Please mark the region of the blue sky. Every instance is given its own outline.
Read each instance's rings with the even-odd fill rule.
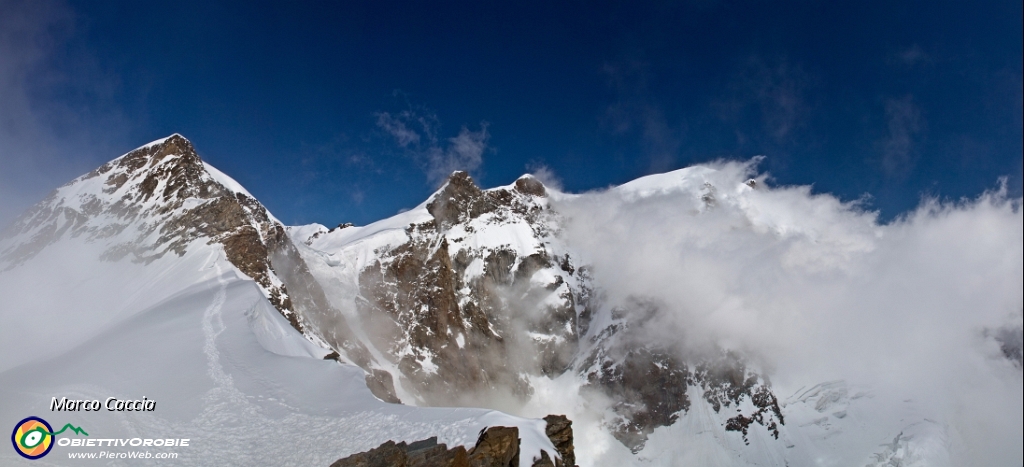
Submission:
[[[1004,176],[1011,196],[1021,196],[1022,153],[1022,5],[1020,1],[966,2],[689,1],[638,5],[587,1],[551,2],[121,2],[0,0],[0,194],[4,199],[0,222],[4,224],[58,185],[145,142],[179,131],[194,142],[202,157],[242,183],[285,223],[367,223],[421,203],[450,168],[468,168],[483,186],[505,185],[527,171],[550,172],[569,192],[590,190],[706,161],[766,156],[760,166],[779,184],[808,184],[846,200],[862,199],[887,220],[918,205],[923,195],[955,200],[993,189]]]

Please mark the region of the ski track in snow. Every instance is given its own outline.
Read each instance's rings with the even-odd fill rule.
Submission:
[[[436,436],[449,446],[471,444],[480,426],[517,424],[529,434],[543,436],[543,424],[481,409],[418,408],[385,404],[368,395],[360,371],[287,352],[297,337],[287,323],[254,288],[240,293],[240,277],[218,246],[209,251],[205,239],[190,243],[185,259],[168,256],[146,265],[95,261],[95,255],[122,241],[154,243],[156,234],[136,240],[139,227],[92,246],[75,235],[48,246],[0,286],[9,309],[26,309],[0,327],[1,369],[29,377],[1,379],[4,413],[25,410],[45,393],[85,400],[116,394],[154,399],[153,386],[166,385],[186,396],[160,398],[160,412],[58,414],[89,428],[94,438],[189,438],[190,447],[111,449],[178,453],[178,459],[69,460],[67,448],[30,463],[9,449],[0,450],[0,465],[326,465],[351,453],[368,450],[389,439],[412,441]],[[735,230],[791,241],[777,258],[756,248],[743,254],[779,262],[786,271],[806,269],[813,280],[830,267],[843,272],[882,245],[894,251],[919,243],[927,262],[931,280],[950,285],[934,253],[964,246],[966,265],[989,257],[991,276],[975,275],[968,281],[988,282],[1016,310],[1020,310],[1020,202],[986,194],[967,208],[925,207],[892,226],[877,226],[874,218],[826,196],[812,196],[803,188],[757,188],[743,181],[754,166],[731,163],[717,169],[695,167],[644,177],[592,196],[549,192],[549,200],[578,223],[575,243],[563,235],[535,244],[537,233],[521,223],[489,227],[489,214],[450,231],[451,249],[511,248],[520,258],[540,248],[559,253],[574,244],[573,261],[600,269],[603,250],[637,252],[603,258],[604,270],[648,272],[660,264],[632,245],[658,245],[663,233],[675,240],[682,233],[724,272],[732,263],[714,249],[749,237],[724,235],[722,243],[704,243],[705,236]],[[957,407],[951,422],[935,415],[935,402],[904,400],[883,385],[877,394],[848,390],[845,381],[824,382],[781,402],[786,421],[777,440],[756,424],[746,439],[723,428],[733,409],[750,413],[750,401],[715,412],[693,386],[687,391],[693,405],[673,425],[657,428],[637,457],[630,455],[581,405],[574,414],[579,464],[586,466],[771,465],[1019,465],[1020,401],[1019,368],[1007,381],[989,381],[986,372],[963,376],[977,385],[979,398]],[[407,225],[434,220],[426,208],[432,197],[413,209],[366,226],[337,229],[293,227],[295,231],[325,232],[312,244],[295,243],[313,272],[333,280],[324,290],[383,368],[398,374],[368,337],[356,314],[359,272],[376,259],[377,250],[407,241]],[[108,199],[103,177],[84,176],[60,189],[61,201],[85,214],[87,199]],[[578,402],[579,384],[572,381],[573,392],[535,403],[534,415],[564,412]],[[707,217],[694,229],[661,230],[664,212],[673,219],[684,207]],[[628,224],[636,227],[622,231],[628,243],[603,243],[619,237],[595,237],[593,228]],[[204,162],[205,172],[228,190],[252,197],[241,185]],[[1010,463],[979,461],[974,445],[1005,450]],[[88,228],[126,228],[117,217],[91,217]],[[60,351],[16,354],[40,340],[61,344]],[[1008,268],[991,255],[987,245],[1011,245]],[[775,333],[740,326],[733,330],[741,341]],[[603,329],[615,323],[612,313],[593,315],[590,329]],[[60,370],[17,367],[24,357],[59,366]],[[902,313],[857,315],[857,322],[913,316]],[[1001,301],[969,301],[973,310],[1001,309]],[[89,339],[109,328],[125,331],[110,340]],[[990,237],[995,225],[1007,225],[1012,237]],[[396,378],[397,395],[408,402],[415,400]],[[52,225],[72,226],[75,221],[66,211]],[[485,272],[474,260],[465,280]],[[931,313],[943,304],[913,303]],[[27,277],[42,277],[48,288],[32,284]],[[955,231],[971,242],[959,242],[944,230]],[[179,212],[196,207],[200,200],[188,200]],[[150,213],[157,198],[138,207]],[[610,217],[579,223],[597,213]],[[980,317],[965,324],[989,326]],[[32,375],[51,382],[34,386]],[[151,347],[164,350],[158,357],[146,352]],[[1002,444],[978,440],[995,435]],[[162,192],[168,181],[163,179],[153,192]],[[622,290],[648,290],[647,283]],[[540,274],[536,286],[552,281]],[[265,328],[253,329],[252,315]],[[717,321],[703,326],[728,328]],[[28,297],[27,290],[47,290]],[[967,225],[990,226],[973,231]]]
[[[278,400],[245,394],[235,386],[232,376],[225,371],[217,340],[226,329],[223,318],[228,285],[218,260],[215,264],[219,287],[213,299],[202,315],[202,328],[205,339],[203,350],[207,360],[208,374],[216,386],[204,396],[203,409],[199,416],[185,423],[175,423],[150,414],[137,414],[122,419],[124,431],[139,437],[190,438],[190,447],[164,448],[163,452],[178,452],[178,460],[112,460],[106,465],[117,466],[140,465],[235,465],[265,465],[272,458],[275,465],[325,466],[342,457],[377,446],[385,439],[423,439],[434,436],[451,445],[472,442],[464,437],[471,420],[448,422],[415,422],[398,415],[368,410],[343,417],[322,417],[299,413]],[[289,413],[280,418],[266,412],[275,406],[284,407]]]

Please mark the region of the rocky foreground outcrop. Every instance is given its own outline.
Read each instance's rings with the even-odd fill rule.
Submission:
[[[376,448],[335,461],[330,467],[518,467],[520,463],[520,441],[517,427],[494,426],[482,430],[475,445],[467,450],[463,445],[449,449],[435,437],[411,443],[388,441]],[[575,457],[571,421],[562,415],[550,415],[544,418],[547,424],[545,432],[557,450],[557,457],[552,459],[545,450],[541,452],[541,457],[533,459],[533,467],[575,467]]]

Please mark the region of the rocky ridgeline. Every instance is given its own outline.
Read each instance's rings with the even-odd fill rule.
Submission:
[[[111,161],[55,190],[2,233],[2,237],[13,240],[0,255],[0,267],[13,268],[39,253],[43,248],[65,236],[76,237],[106,246],[100,258],[107,261],[127,260],[147,264],[169,254],[182,256],[198,241],[206,245],[221,245],[229,262],[257,283],[268,299],[299,332],[304,332],[303,317],[314,311],[326,312],[330,310],[326,297],[304,263],[282,224],[272,217],[261,203],[244,192],[226,186],[208,171],[191,143],[180,135],[175,134],[161,141],[139,148]],[[330,342],[332,346],[345,350],[347,355],[366,360],[366,349],[351,336],[344,321],[339,321],[334,332],[341,337]]]
[[[530,373],[559,375],[570,366],[578,338],[577,316],[586,306],[586,290],[570,257],[552,250],[552,212],[547,208],[545,187],[533,177],[521,177],[511,189],[480,190],[465,172],[456,172],[426,206],[434,220],[407,226],[407,242],[375,251],[376,260],[360,272],[359,283],[362,300],[356,303],[369,328],[377,330],[375,347],[386,350],[397,362],[401,374],[428,404],[471,405],[491,397],[497,392],[524,400],[533,392],[523,375]],[[474,246],[470,238],[485,230],[520,227],[530,232],[535,249],[523,252],[510,245]]]
[[[449,450],[446,445],[437,443],[437,437],[411,443],[388,441],[378,447],[362,453],[358,453],[334,462],[330,467],[520,467],[520,441],[517,427],[489,427],[482,430],[475,445],[469,449],[459,445]],[[546,434],[557,449],[557,455],[553,460],[546,451],[541,451],[541,457],[533,459],[532,467],[575,467],[575,459],[571,423],[565,416],[550,415],[544,419],[547,423]]]
[[[636,333],[660,313],[658,306],[642,302],[612,312],[611,324],[593,327],[596,292],[587,269],[559,239],[560,215],[551,208],[548,190],[534,177],[524,176],[510,186],[482,191],[465,172],[455,172],[426,205],[431,220],[407,225],[404,241],[366,253],[374,259],[358,272],[359,298],[355,303],[363,329],[372,329],[367,342],[359,341],[342,312],[335,309],[283,227],[256,199],[206,167],[189,141],[178,134],[115,159],[53,192],[0,234],[6,247],[0,253],[0,269],[13,269],[62,237],[77,237],[103,246],[102,260],[150,263],[169,254],[182,256],[191,248],[220,244],[229,262],[257,283],[268,299],[297,330],[335,350],[327,357],[351,362],[365,369],[367,385],[382,400],[398,403],[396,383],[428,405],[491,406],[493,400],[510,397],[524,402],[532,393],[528,375],[558,376],[571,370],[587,381],[580,395],[614,401],[609,427],[624,444],[637,452],[655,428],[671,424],[692,405],[686,390],[695,386],[716,411],[735,408],[747,397],[756,409],[729,417],[725,428],[744,434],[756,423],[775,434],[783,419],[769,384],[735,354],[711,351],[698,354],[684,348],[639,341]],[[995,334],[1008,358],[1020,362],[1020,332]],[[366,345],[373,345],[394,366],[377,363]],[[508,243],[478,241],[487,238],[512,238]],[[330,230],[300,241],[310,244]]]
[[[614,419],[607,421],[616,438],[637,453],[655,428],[670,425],[692,405],[686,390],[695,386],[716,412],[737,409],[745,398],[755,406],[751,413],[736,412],[724,426],[746,437],[752,425],[761,425],[776,437],[784,418],[767,381],[746,366],[741,356],[712,349],[697,353],[681,346],[668,346],[642,340],[642,329],[656,325],[661,308],[639,299],[628,307],[613,310],[611,323],[602,328],[592,327],[594,288],[586,267],[578,266],[571,250],[557,250],[561,218],[548,204],[546,187],[534,178],[525,175],[509,188],[481,190],[465,172],[455,172],[426,205],[432,221],[407,226],[407,242],[374,251],[375,260],[360,272],[360,313],[373,329],[392,329],[373,345],[387,349],[397,362],[401,378],[431,405],[478,405],[497,394],[527,399],[533,391],[524,375],[558,376],[569,370],[578,373],[586,382],[580,395],[613,402]],[[528,226],[537,250],[525,252],[508,247],[471,248],[473,235],[487,235],[513,224]],[[483,270],[481,275],[466,274],[475,266]],[[382,399],[392,393],[377,385]],[[708,203],[713,190],[708,188],[702,199]]]

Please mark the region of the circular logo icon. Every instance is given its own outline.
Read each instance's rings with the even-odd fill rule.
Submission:
[[[29,459],[38,459],[48,454],[53,445],[52,427],[43,419],[36,417],[28,417],[21,421],[16,425],[11,438],[13,444],[16,451],[22,456]]]

